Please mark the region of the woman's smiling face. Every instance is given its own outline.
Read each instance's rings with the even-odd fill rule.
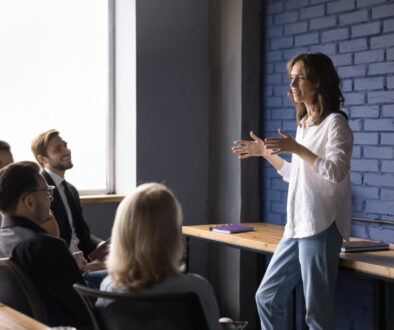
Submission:
[[[313,105],[317,86],[308,80],[305,74],[303,63],[301,61],[297,61],[292,67],[290,75],[291,81],[290,85],[293,96],[295,102],[298,103],[302,102],[306,105]]]

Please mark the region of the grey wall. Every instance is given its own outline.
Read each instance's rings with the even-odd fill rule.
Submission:
[[[241,86],[242,0],[216,0],[212,1],[174,0],[166,1],[142,0],[137,2],[137,176],[138,182],[153,181],[162,181],[174,190],[183,207],[185,224],[238,222],[240,218],[240,162],[231,152],[232,142],[241,136],[241,111],[242,105]],[[218,298],[222,313],[237,318],[239,313],[239,269],[240,265],[239,250],[219,249],[192,239],[191,252],[191,270],[209,277]],[[206,264],[208,254],[210,258],[208,274]]]
[[[116,209],[119,203],[95,203],[91,204],[82,204],[83,214],[85,219],[92,233],[96,236],[102,239],[106,239],[110,237],[113,223],[115,215]]]
[[[195,224],[207,221],[208,143],[209,88],[208,47],[208,1],[178,0],[159,1],[155,0],[141,0],[136,2],[137,28],[137,182],[156,181],[163,182],[174,190],[184,209],[184,224]]]
[[[137,32],[137,182],[156,181],[164,183],[174,191],[183,208],[185,225],[208,223],[208,183],[209,87],[208,38],[208,0],[168,0],[164,1],[150,0],[136,0]],[[191,270],[206,275],[206,245],[192,241]],[[194,256],[197,251],[203,252]]]
[[[231,151],[232,142],[241,137],[241,109],[242,105],[241,84],[241,74],[242,70],[241,55],[242,33],[242,0],[210,0],[210,57],[212,65],[211,70],[211,116],[210,155],[210,178],[209,187],[210,223],[226,223],[239,222],[241,205],[240,190],[240,162]],[[209,261],[209,279],[215,288],[223,315],[229,315],[234,318],[238,318],[239,304],[239,277],[240,253],[238,249],[224,248],[216,246],[210,246]]]

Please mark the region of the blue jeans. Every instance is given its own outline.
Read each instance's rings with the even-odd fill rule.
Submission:
[[[283,237],[276,250],[267,269],[256,295],[257,306],[263,330],[277,330],[286,329],[285,311],[288,297],[300,279],[302,279],[306,308],[306,322],[311,330],[328,330],[335,329],[335,309],[334,305],[335,285],[338,270],[339,256],[342,240],[334,221],[330,227],[321,233],[306,238],[289,238]]]
[[[99,270],[97,271],[88,271],[83,273],[83,277],[88,284],[92,287],[98,289],[100,289],[100,285],[103,279],[108,275],[108,271],[106,270]]]

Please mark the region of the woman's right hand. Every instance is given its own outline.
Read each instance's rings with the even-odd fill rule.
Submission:
[[[245,159],[254,156],[260,156],[265,157],[269,155],[269,152],[264,145],[264,142],[252,132],[251,130],[250,135],[253,140],[238,140],[233,143],[238,146],[232,146],[233,153],[240,154],[239,159]]]

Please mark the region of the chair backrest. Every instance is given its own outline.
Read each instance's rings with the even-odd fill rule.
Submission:
[[[89,288],[75,283],[74,287],[83,300],[89,311],[93,323],[96,330],[118,330],[129,329],[160,330],[164,329],[169,330],[208,330],[208,325],[198,296],[195,292],[160,294],[145,294],[123,293],[104,292],[99,290]],[[99,298],[99,303],[95,305],[94,301]]]
[[[32,317],[37,320],[44,323],[48,323],[48,319],[44,308],[35,286],[31,281],[15,263],[8,258],[0,258],[0,302],[27,315]]]

